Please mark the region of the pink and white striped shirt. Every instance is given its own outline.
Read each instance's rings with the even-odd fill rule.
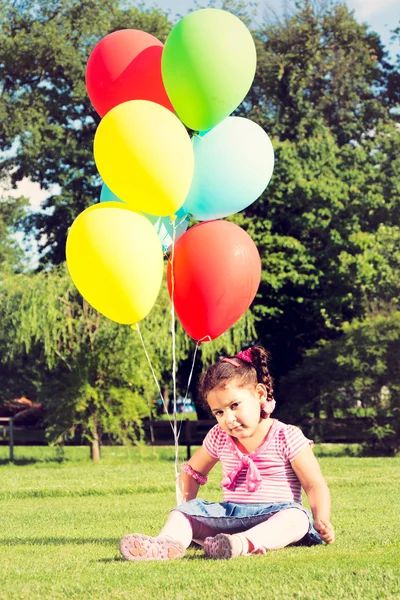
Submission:
[[[249,454],[242,453],[236,445],[232,437],[222,430],[219,425],[215,425],[208,433],[203,442],[203,446],[212,457],[221,460],[224,479],[221,483],[223,487],[223,500],[238,503],[274,503],[292,501],[301,503],[302,499],[301,490],[301,485],[290,463],[306,445],[313,445],[313,441],[306,438],[299,428],[292,425],[288,425],[273,419],[272,425],[265,440],[257,449]]]

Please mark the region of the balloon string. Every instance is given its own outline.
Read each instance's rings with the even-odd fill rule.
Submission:
[[[137,331],[139,335],[145,354],[156,385],[165,410],[168,416],[168,420],[171,426],[172,430],[174,434],[174,440],[175,438],[175,432],[168,414],[168,407],[166,404],[161,391],[159,383],[156,376],[147,351],[141,332],[138,323],[131,325],[132,329]]]
[[[195,362],[197,353],[199,346],[200,345],[196,344],[192,362],[191,370],[189,376],[187,387],[184,399],[183,400],[183,407],[185,407],[188,396],[189,390],[190,385],[194,369]],[[179,438],[182,426],[183,421],[181,421],[179,430],[178,434],[178,438]]]
[[[176,386],[176,347],[175,324],[174,290],[175,285],[174,276],[174,255],[176,234],[176,230],[174,224],[174,219],[170,218],[173,225],[173,234],[171,254],[171,322],[172,344],[172,369],[173,391],[173,426],[175,450],[175,474],[177,483],[176,490],[178,505],[180,499],[178,496],[179,489],[178,485],[179,469],[179,435],[177,429],[177,409]]]

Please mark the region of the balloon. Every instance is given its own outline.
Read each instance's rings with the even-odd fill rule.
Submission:
[[[187,229],[191,217],[182,208],[177,211],[174,222],[170,217],[157,217],[144,213],[144,214],[152,224],[157,234],[163,249],[165,251],[169,250],[173,243],[174,239],[174,228],[175,230],[175,242],[180,238]]]
[[[187,15],[176,24],[168,36],[163,51],[161,64],[163,81],[168,95],[180,119],[190,128],[196,131],[204,131],[212,128],[229,115],[242,102],[250,88],[255,74],[256,64],[256,54],[255,45],[250,32],[240,19],[226,11],[208,8],[195,11]]]
[[[171,298],[173,289],[173,299],[177,315],[183,327],[190,337],[198,341],[215,339],[232,326],[244,313],[249,307],[255,296],[260,282],[261,270],[261,262],[257,248],[248,234],[235,224],[225,221],[210,221],[196,225],[188,230],[175,244],[173,268],[170,259],[168,264],[167,277],[168,288]]]
[[[192,138],[195,161],[195,169],[191,187],[183,208],[197,220],[209,220],[224,217],[240,211],[256,200],[267,186],[272,175],[274,163],[274,153],[270,139],[263,129],[251,120],[239,117],[228,117],[209,132]]]
[[[160,243],[150,222],[143,216],[130,210],[124,204],[111,202],[91,206],[80,214],[73,223],[68,234],[66,248],[67,265],[72,279],[79,292],[95,309],[113,321],[125,324],[133,324],[141,320],[149,313],[155,302],[161,285],[163,270],[163,255]]]
[[[174,240],[174,228],[175,230],[175,243],[187,229],[190,219],[190,217],[184,209],[180,208],[175,215],[166,217],[159,217],[145,213],[142,214],[149,220],[156,232],[164,252],[169,250]],[[109,202],[107,203],[114,202],[123,203],[105,184],[103,184],[100,197],[100,203]]]
[[[117,202],[122,203],[122,201],[103,183],[100,196],[100,201],[101,203],[108,202]]]
[[[103,38],[94,48],[89,58],[86,71],[86,85],[89,97],[96,111],[102,117],[113,107],[130,100],[138,99],[154,101],[173,111],[172,107],[165,90],[161,74],[161,59],[163,44],[156,38],[150,34],[143,31],[131,29],[125,29],[111,33]]]
[[[139,210],[153,215],[164,216],[173,214],[182,206],[187,195],[192,181],[194,166],[193,151],[189,135],[178,118],[165,108],[155,103],[142,100],[133,100],[119,105],[110,110],[100,123],[95,134],[94,145],[94,158],[101,178],[117,197],[135,210]]]

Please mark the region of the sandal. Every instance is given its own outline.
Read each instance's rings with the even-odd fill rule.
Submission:
[[[180,558],[184,556],[186,549],[180,542],[164,537],[153,537],[140,534],[128,534],[121,539],[120,546],[120,551],[123,557],[127,560],[137,561],[150,560],[167,560],[175,558]]]
[[[228,559],[235,558],[243,554],[243,548],[242,541],[239,536],[220,533],[213,537],[207,537],[204,541],[204,549],[207,556],[217,559]]]

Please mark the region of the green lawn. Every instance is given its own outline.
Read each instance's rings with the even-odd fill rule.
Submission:
[[[118,539],[128,532],[158,533],[169,510],[174,505],[173,448],[103,448],[103,460],[99,466],[88,462],[88,448],[66,448],[63,463],[53,448],[16,447],[15,451],[16,465],[7,465],[8,447],[0,447],[0,600],[39,599],[151,600],[168,599],[182,600],[347,599],[400,599],[400,520],[399,516],[400,478],[400,458],[362,458],[346,455],[340,446],[324,445],[314,447],[332,493],[333,503],[332,520],[336,528],[337,542],[333,545],[307,548],[295,547],[231,561],[215,561],[205,558],[200,550],[190,548],[185,559],[168,562],[144,562],[136,564],[122,560],[118,552]],[[220,471],[215,469],[202,495],[209,500],[220,500]]]

